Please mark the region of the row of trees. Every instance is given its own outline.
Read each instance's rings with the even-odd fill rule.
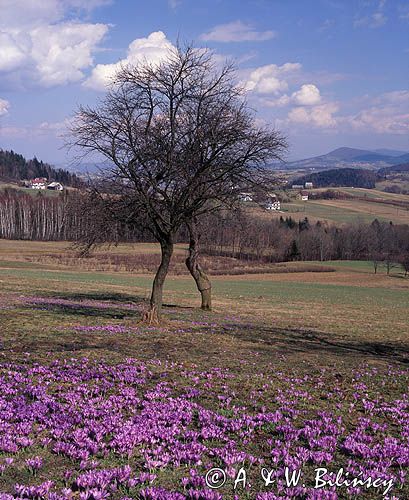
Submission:
[[[376,273],[380,263],[385,263],[388,273],[392,266],[399,262],[403,264],[409,260],[409,225],[394,225],[389,222],[380,222],[376,220],[369,224],[359,222],[339,227],[325,222],[310,223],[307,218],[298,222],[290,217],[270,220],[256,219],[241,211],[212,217],[203,222],[206,226],[203,231],[202,243],[205,252],[212,254],[224,255],[241,259],[259,260],[271,262],[278,262],[296,260],[372,260]]]
[[[98,211],[94,204],[85,210],[84,195],[73,192],[65,192],[56,196],[46,196],[39,192],[34,196],[12,189],[0,190],[0,238],[45,241],[81,241],[98,228],[99,232],[105,241],[117,242],[122,241],[145,241],[147,237],[139,227],[123,224],[119,221],[107,220],[104,211]]]

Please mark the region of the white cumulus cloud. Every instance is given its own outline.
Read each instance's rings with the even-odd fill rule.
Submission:
[[[300,89],[292,94],[292,100],[295,104],[303,106],[310,106],[319,104],[321,100],[320,90],[313,84],[303,84]]]
[[[232,42],[255,41],[263,41],[275,38],[276,34],[273,30],[263,31],[256,31],[253,26],[238,20],[229,23],[218,25],[212,28],[209,32],[201,34],[200,39],[205,41],[222,42]]]
[[[67,16],[73,9],[78,12],[84,9],[78,0],[0,0],[0,78],[5,82],[18,82],[21,86],[40,85],[48,87],[81,80],[85,77],[83,70],[93,65],[93,54],[109,29],[108,25],[65,20]],[[107,0],[91,0],[87,5],[87,10],[107,3]]]
[[[158,63],[168,55],[170,50],[174,50],[175,48],[163,32],[160,31],[151,33],[148,37],[135,39],[128,47],[127,57],[113,64],[99,64],[94,67],[90,77],[84,83],[85,86],[96,90],[105,90],[114,75],[120,68],[129,64],[134,65],[145,62],[149,62],[154,64]]]
[[[77,14],[83,11],[88,12],[97,7],[109,4],[112,0],[88,0],[85,2],[82,0],[0,0],[0,27],[12,30],[16,28],[19,30],[56,22],[62,20],[66,14],[72,11]]]
[[[316,85],[312,84],[303,84],[299,90],[294,92],[290,95],[284,94],[279,97],[271,98],[266,97],[262,98],[261,102],[265,105],[269,107],[282,107],[290,105],[303,106],[311,106],[319,104],[322,100],[321,96],[320,91]]]
[[[17,37],[5,32],[0,32],[0,72],[11,71],[19,67],[23,64],[27,57],[26,49],[22,43],[24,41],[19,41]]]
[[[288,113],[287,120],[292,123],[308,125],[320,128],[334,128],[337,124],[337,120],[333,115],[337,112],[339,108],[337,104],[332,102],[328,102],[320,105],[308,107],[295,107]]]
[[[83,70],[93,64],[92,53],[109,28],[103,24],[61,23],[62,24],[39,27],[31,32],[32,45],[31,54],[39,79],[39,83],[45,86],[52,86],[81,80],[84,76]]]
[[[262,66],[252,71],[244,85],[245,89],[260,94],[271,94],[276,95],[285,91],[288,89],[288,84],[286,80],[287,76],[301,69],[301,64],[297,63],[286,63],[280,66],[273,64]]]

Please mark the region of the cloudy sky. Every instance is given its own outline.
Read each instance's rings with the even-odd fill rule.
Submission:
[[[181,0],[0,0],[0,148],[12,149],[29,157],[35,156],[51,163],[64,163],[70,160],[69,155],[61,146],[65,126],[79,104],[94,104],[104,94],[106,83],[122,62],[136,63],[145,59],[160,60],[178,39],[211,48],[219,58],[234,58],[238,66],[238,78],[247,90],[248,99],[261,118],[287,133],[290,145],[289,159],[296,159],[325,153],[339,146],[367,148],[391,148],[409,150],[409,0],[403,0]]]

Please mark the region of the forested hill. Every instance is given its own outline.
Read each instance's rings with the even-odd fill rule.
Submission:
[[[374,188],[378,177],[377,173],[364,169],[343,168],[339,169],[333,169],[310,174],[293,180],[293,184],[305,184],[305,182],[312,182],[315,187],[351,187]]]
[[[14,181],[27,180],[39,177],[44,177],[51,181],[56,181],[68,186],[79,187],[82,183],[79,177],[72,173],[66,170],[53,168],[49,164],[41,162],[36,158],[27,161],[23,156],[12,151],[0,150],[0,181]]]
[[[378,171],[379,174],[383,176],[384,175],[399,173],[409,173],[409,163],[403,163],[401,164],[396,165],[389,167],[383,168]]]

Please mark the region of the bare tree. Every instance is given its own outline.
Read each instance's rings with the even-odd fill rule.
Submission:
[[[184,224],[191,224],[205,214],[220,209],[248,183],[261,183],[267,173],[265,165],[268,160],[280,157],[286,147],[286,141],[279,132],[255,124],[254,117],[236,84],[234,67],[229,64],[218,70],[210,52],[199,49],[179,47],[169,53],[167,58],[158,65],[144,64],[122,68],[115,77],[110,90],[96,108],[81,107],[76,114],[71,130],[70,145],[89,153],[97,153],[109,161],[110,166],[105,168],[104,177],[110,183],[112,196],[119,198],[129,221],[144,218],[146,226],[161,246],[161,261],[153,282],[148,321],[159,322],[161,312],[163,288],[172,255],[176,231]]]

